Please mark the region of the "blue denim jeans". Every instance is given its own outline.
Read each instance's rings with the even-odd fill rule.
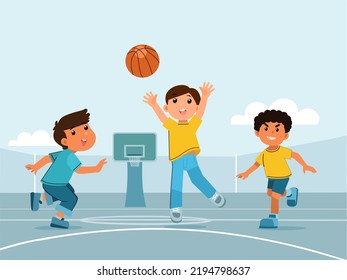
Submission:
[[[175,208],[182,207],[182,199],[183,177],[184,171],[187,171],[191,181],[207,198],[211,198],[216,192],[215,188],[211,185],[203,175],[200,169],[195,155],[191,154],[187,154],[172,162],[171,192],[170,197],[170,208]]]
[[[65,186],[55,186],[44,184],[43,183],[43,188],[47,194],[48,193],[52,198],[53,202],[57,201],[61,201],[61,203],[60,204],[56,206],[56,210],[63,213],[64,215],[71,216],[74,208],[78,200],[78,197],[77,197],[73,188],[69,183]]]

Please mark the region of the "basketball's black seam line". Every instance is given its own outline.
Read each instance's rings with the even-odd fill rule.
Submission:
[[[138,75],[135,75],[132,67],[132,61],[134,56],[136,55],[136,56],[138,60],[137,53],[139,49],[135,47],[133,48],[128,52],[132,52],[133,51],[134,53],[132,58],[131,59],[131,73],[136,76]],[[143,77],[142,72],[141,74],[141,69],[139,63],[139,59],[138,61],[138,66],[140,73],[141,77]]]
[[[138,64],[139,71],[142,78],[144,77],[141,71],[141,69],[139,59],[136,51],[135,55],[136,53],[136,56]]]
[[[148,52],[151,56],[152,55],[152,56],[158,63],[159,65],[159,61],[160,62],[158,58],[152,54],[151,53],[147,51],[147,54]]]
[[[147,48],[152,50],[156,52],[155,49],[148,45],[144,45],[144,47],[147,51]]]
[[[146,60],[151,72],[152,75],[153,73],[153,71],[149,62],[146,56],[142,51],[143,50],[139,50],[143,55]]]
[[[159,65],[160,60],[159,62],[159,59],[146,49],[146,45],[145,47],[145,50],[157,60],[157,61]],[[154,49],[150,47],[149,50],[153,50],[156,54],[157,53]]]
[[[132,66],[133,57],[135,56],[136,52],[134,52],[133,56],[131,57],[130,64],[131,72],[134,76],[134,74]]]

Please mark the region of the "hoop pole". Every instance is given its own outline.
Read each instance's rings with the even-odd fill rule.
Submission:
[[[237,161],[237,154],[235,154],[235,193],[239,192],[238,191],[238,181],[236,175],[237,177],[237,168],[238,170]]]
[[[33,185],[34,183],[33,190],[34,188],[34,193],[36,193],[36,175],[34,172],[34,180]],[[36,164],[36,153],[34,153],[33,157],[34,155],[34,164]]]

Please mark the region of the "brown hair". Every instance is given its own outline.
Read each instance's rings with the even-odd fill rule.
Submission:
[[[56,143],[63,147],[63,149],[67,149],[68,147],[64,145],[61,144],[61,140],[66,137],[64,130],[69,129],[71,129],[77,126],[88,123],[90,114],[88,112],[87,114],[87,109],[83,109],[83,110],[71,113],[62,117],[60,120],[55,122],[55,124],[54,129],[53,127],[54,132],[53,136]]]
[[[175,86],[170,89],[169,90],[166,95],[166,104],[168,104],[168,101],[173,98],[189,93],[193,98],[197,105],[199,105],[201,98],[199,93],[196,89],[188,87],[189,86],[183,85],[178,85],[176,86]]]

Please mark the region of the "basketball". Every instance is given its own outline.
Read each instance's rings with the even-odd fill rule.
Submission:
[[[159,56],[155,49],[147,45],[142,44],[134,47],[129,50],[126,56],[126,66],[129,72],[133,75],[140,78],[145,78],[150,76],[154,74],[158,68],[159,64]]]

